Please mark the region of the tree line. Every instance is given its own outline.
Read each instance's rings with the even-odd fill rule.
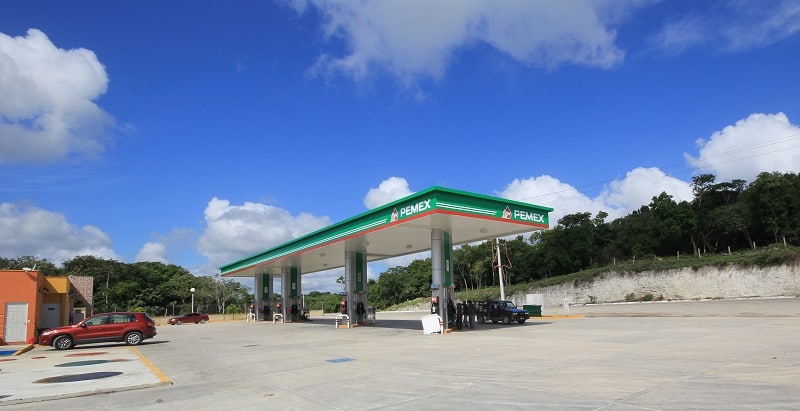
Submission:
[[[93,278],[93,313],[116,311],[142,311],[155,316],[161,315],[170,316],[191,311],[193,298],[195,311],[210,313],[243,312],[252,300],[252,295],[246,287],[232,279],[223,279],[218,275],[213,277],[193,275],[183,267],[157,262],[141,262],[129,264],[110,259],[106,259],[90,256],[79,256],[65,262],[59,267],[45,259],[36,259],[32,257],[10,258],[0,258],[0,267],[11,269],[21,269],[25,267],[34,267],[43,274],[49,276],[89,276]]]

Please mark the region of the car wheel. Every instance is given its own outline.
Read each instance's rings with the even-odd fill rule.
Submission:
[[[511,323],[511,318],[509,316],[505,316],[504,318],[503,316],[503,324],[507,325]]]
[[[179,321],[176,321],[176,325],[182,325],[183,322],[181,320],[177,320]]]
[[[58,350],[66,350],[72,348],[74,344],[72,339],[68,336],[58,336],[53,342],[53,347]]]
[[[200,324],[205,324],[206,322],[206,320],[205,319],[201,319],[200,322]]]
[[[524,319],[519,319],[518,322],[518,324],[524,324],[526,320]]]
[[[143,339],[143,335],[141,333],[137,332],[131,332],[125,335],[125,343],[128,345],[137,345],[141,343]]]

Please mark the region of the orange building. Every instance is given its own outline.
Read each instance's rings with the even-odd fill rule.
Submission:
[[[30,269],[21,270],[0,270],[0,345],[33,342],[38,334],[38,330],[70,324],[73,307],[71,295],[71,277],[55,276],[44,276],[38,271]]]

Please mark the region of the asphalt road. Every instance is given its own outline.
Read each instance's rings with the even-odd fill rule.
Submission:
[[[472,330],[424,336],[419,318],[426,313],[378,313],[378,325],[348,329],[334,329],[332,316],[306,323],[285,324],[232,322],[159,327],[158,336],[136,349],[172,381],[172,385],[26,404],[10,405],[8,409],[31,410],[49,409],[68,410],[133,409],[158,410],[233,410],[292,409],[302,410],[513,409],[575,410],[800,409],[800,298],[781,299],[574,306],[569,311],[584,318],[532,320],[523,325],[482,325]],[[563,314],[563,307],[545,307],[544,314]]]

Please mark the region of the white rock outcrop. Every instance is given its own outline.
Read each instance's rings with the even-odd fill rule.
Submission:
[[[543,294],[545,306],[563,305],[565,297],[572,304],[601,303],[625,301],[627,296],[632,294],[637,300],[650,293],[655,299],[672,300],[716,299],[728,299],[754,297],[778,297],[782,296],[795,297],[800,296],[800,265],[782,265],[771,267],[742,267],[738,266],[690,268],[654,272],[650,271],[632,273],[620,272],[605,273],[589,280],[568,283],[516,293],[509,298],[517,304],[523,304],[526,300],[525,294]]]

